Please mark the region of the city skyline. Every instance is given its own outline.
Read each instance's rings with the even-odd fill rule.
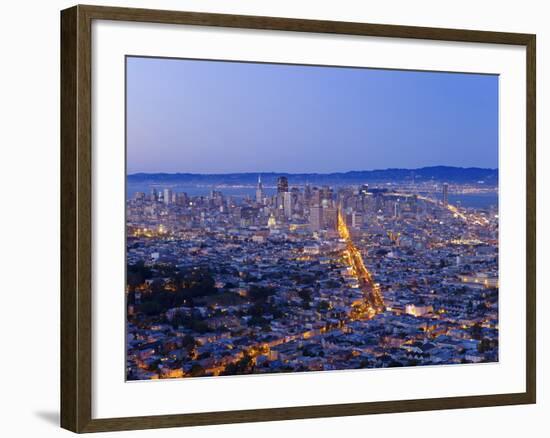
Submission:
[[[393,168],[418,168],[437,165],[491,168],[498,168],[498,77],[490,75],[271,64],[128,57],[127,62],[127,173],[265,173],[273,170],[284,173],[324,173]]]
[[[452,193],[466,197],[497,193],[482,183],[412,182],[333,187],[329,185],[296,187],[292,180],[281,174],[276,180],[275,190],[268,191],[259,177],[253,194],[243,197],[233,196],[242,186],[228,186],[199,194],[165,185],[135,192],[127,201],[127,380],[144,380],[251,374],[493,362],[498,361],[498,206],[491,201],[481,205],[453,204]]]

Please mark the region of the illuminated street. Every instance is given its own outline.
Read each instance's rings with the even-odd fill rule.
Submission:
[[[380,186],[293,187],[283,179],[271,193],[259,182],[254,197],[237,201],[214,189],[208,196],[191,196],[166,189],[146,194],[137,192],[128,205],[128,303],[130,351],[128,366],[130,379],[174,378],[259,373],[488,361],[495,360],[498,335],[498,279],[497,275],[498,215],[494,209],[477,209],[457,206],[436,197],[431,185],[397,186],[395,190]],[[467,196],[475,189],[469,186],[452,186]]]

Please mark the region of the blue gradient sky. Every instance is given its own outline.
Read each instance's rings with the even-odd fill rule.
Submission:
[[[234,172],[330,172],[377,169],[393,167],[414,168],[436,165],[498,167],[498,76],[322,67],[145,58],[129,57],[127,63],[127,173],[151,172],[229,173]]]

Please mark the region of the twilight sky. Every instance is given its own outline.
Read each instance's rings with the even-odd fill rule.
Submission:
[[[257,172],[322,173],[395,167],[414,168],[437,165],[498,168],[498,77],[486,75],[400,71],[348,68],[164,59],[128,57],[127,62],[127,172],[168,172],[212,173]]]

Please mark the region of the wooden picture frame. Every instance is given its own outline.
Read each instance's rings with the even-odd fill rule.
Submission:
[[[536,198],[535,115],[536,102],[535,55],[536,35],[526,34],[449,29],[282,18],[89,6],[78,6],[61,11],[61,427],[76,432],[90,432],[203,425],[359,415],[536,403],[536,300],[535,277],[536,254],[535,243]],[[99,419],[92,419],[92,256],[92,199],[91,112],[92,102],[91,79],[92,60],[91,43],[91,25],[93,20],[108,20],[303,32],[498,44],[524,46],[526,50],[526,96],[527,206],[526,217],[527,221],[526,348],[526,391],[521,393],[327,405],[170,415]]]

